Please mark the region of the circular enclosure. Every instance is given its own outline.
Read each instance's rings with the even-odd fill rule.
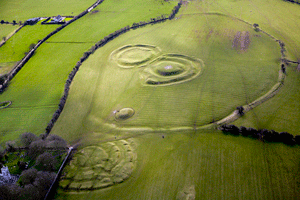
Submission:
[[[160,49],[155,46],[138,44],[136,45],[127,45],[120,48],[112,52],[110,56],[110,60],[113,62],[116,62],[119,67],[126,68],[131,68],[142,65],[146,63],[158,55],[160,51]]]
[[[8,107],[13,103],[10,101],[3,101],[5,102],[0,102],[0,109],[3,109]]]
[[[92,104],[89,113],[84,122],[89,131],[100,132],[108,127],[112,129],[127,131],[154,130],[193,129],[219,121],[232,113],[239,106],[243,106],[261,97],[269,92],[278,81],[278,72],[280,68],[280,47],[277,42],[264,33],[255,31],[252,27],[245,23],[228,17],[217,15],[206,16],[198,15],[193,17],[189,16],[165,25],[159,28],[152,26],[126,33],[107,44],[93,55],[87,65],[99,72],[100,76],[86,87],[94,87],[93,83],[97,83],[94,93],[91,97]],[[125,107],[134,109],[135,113],[133,117],[128,111],[119,110]],[[195,23],[193,27],[182,29],[191,21]],[[206,26],[205,20],[210,20],[211,26]],[[84,83],[89,82],[90,76],[81,82]]]
[[[202,61],[199,59],[192,58],[188,56],[177,54],[167,54],[161,56],[148,64],[145,68],[146,69],[142,72],[142,76],[144,80],[144,84],[150,86],[162,86],[181,83],[196,78],[200,73],[204,65]]]
[[[60,182],[60,186],[65,189],[78,190],[91,190],[104,188],[115,184],[120,183],[129,178],[135,166],[136,154],[133,150],[132,141],[120,140],[120,141],[104,143],[99,146],[89,146],[84,148],[79,151],[74,155],[72,160],[69,165],[65,168],[65,174]]]

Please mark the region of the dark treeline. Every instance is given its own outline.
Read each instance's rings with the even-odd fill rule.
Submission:
[[[5,91],[6,88],[8,87],[9,83],[14,77],[22,68],[25,64],[34,54],[34,53],[38,47],[52,36],[64,28],[78,19],[82,17],[88,13],[88,9],[87,9],[66,23],[65,23],[49,34],[44,38],[38,42],[35,46],[16,66],[8,75],[5,81],[2,82],[4,83],[0,85],[0,94]],[[105,0],[99,0],[94,4],[93,5],[94,7],[98,5],[104,1]]]
[[[51,135],[47,137],[43,133],[39,137],[32,133],[28,132],[22,134],[17,142],[11,141],[6,143],[6,149],[0,153],[1,161],[0,165],[5,165],[6,162],[11,162],[8,158],[13,152],[18,151],[17,155],[21,155],[21,152],[25,152],[24,156],[30,158],[30,161],[24,163],[24,160],[20,159],[15,167],[18,169],[20,175],[19,180],[15,183],[11,183],[0,186],[0,199],[13,200],[23,199],[34,200],[44,199],[45,195],[52,184],[55,178],[57,170],[60,169],[62,157],[66,152],[67,146],[67,142],[57,135]],[[17,147],[17,143],[22,147]]]
[[[285,1],[298,4],[300,5],[300,0],[283,0]]]
[[[258,139],[265,142],[274,142],[283,143],[287,145],[300,145],[300,135],[293,136],[293,135],[287,132],[280,132],[280,133],[273,130],[269,130],[265,129],[258,130],[250,127],[251,128],[242,127],[244,126],[238,127],[234,125],[223,125],[219,128],[223,133],[227,134],[231,134],[237,136],[242,135],[240,136],[255,138],[253,139]]]
[[[48,124],[45,131],[46,134],[49,134],[60,115],[64,107],[69,93],[70,87],[71,84],[74,78],[82,63],[92,54],[99,48],[103,46],[107,43],[120,35],[125,33],[131,29],[136,29],[144,26],[148,24],[154,24],[163,22],[169,19],[169,20],[173,19],[175,15],[179,10],[182,4],[181,0],[174,8],[171,13],[169,17],[167,17],[164,15],[153,18],[151,18],[148,22],[142,21],[138,23],[133,23],[133,25],[124,27],[108,35],[98,42],[87,51],[86,51],[77,63],[69,75],[67,81],[66,81],[63,95],[60,100],[60,102],[58,106],[58,108],[53,115],[52,118]]]
[[[19,21],[17,24],[16,20],[14,20],[11,22],[2,20],[1,19],[0,24],[7,24],[18,25],[16,24],[21,25],[23,24],[22,21]]]

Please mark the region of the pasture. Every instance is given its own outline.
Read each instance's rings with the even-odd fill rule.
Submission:
[[[68,15],[77,15],[97,1],[93,0],[87,0],[83,1],[79,0],[71,0],[67,1],[55,0],[49,1],[41,0],[35,1],[37,0],[27,0],[23,1],[13,0],[7,1],[0,1],[0,6],[1,10],[0,15],[0,20],[4,20],[12,22],[12,20],[16,20],[17,22],[22,21],[24,22],[25,20],[36,17],[45,17],[61,15],[65,16]]]
[[[258,1],[237,1],[221,0],[217,1],[185,1],[175,19],[133,30],[119,36],[94,52],[81,66],[72,83],[64,109],[50,134],[60,135],[71,145],[81,143],[79,149],[66,169],[60,183],[56,199],[295,199],[300,196],[299,173],[299,146],[289,146],[279,143],[269,143],[248,138],[226,135],[215,129],[216,121],[223,119],[234,111],[239,106],[246,105],[265,95],[279,82],[281,59],[280,47],[276,39],[281,40],[287,45],[287,59],[297,61],[300,57],[299,14],[300,6],[280,0]],[[0,97],[0,143],[17,139],[22,132],[43,133],[61,98],[68,75],[81,56],[98,41],[117,30],[134,23],[170,13],[178,1],[146,0],[141,4],[139,0],[106,0],[93,11],[60,31],[39,47],[35,54],[11,82],[8,88]],[[296,70],[297,64],[289,64],[283,85],[275,96],[239,118],[232,124],[249,127],[273,129],[279,132],[284,131],[300,136],[299,74]],[[49,2],[28,0],[21,3],[11,0],[8,2],[0,1],[1,15],[4,20],[25,20],[32,17],[78,14],[95,2],[74,0],[63,2],[57,0]],[[0,50],[3,59],[0,66],[12,66],[21,56],[31,43],[48,34],[55,26],[44,28],[40,25],[27,26],[9,40]],[[22,45],[13,53],[14,37]],[[265,33],[257,31],[251,26],[256,22]],[[0,34],[9,34],[7,29]]]
[[[129,179],[120,184],[116,184],[107,188],[88,191],[64,190],[60,189],[56,198],[63,199],[181,199],[215,199],[296,199],[299,194],[299,174],[298,170],[299,166],[299,148],[293,148],[280,144],[269,144],[263,143],[247,138],[236,137],[212,131],[204,130],[206,131],[188,132],[190,131],[148,134],[140,135],[131,139],[137,146],[135,151],[137,155],[136,165]],[[85,157],[90,162],[96,162],[90,157]],[[81,184],[84,188],[88,180]],[[108,143],[101,143],[102,146],[109,145]],[[96,179],[90,179],[91,183]],[[60,183],[65,185],[65,181]],[[76,187],[81,187],[79,183]],[[114,134],[108,134],[112,137]],[[98,162],[104,162],[99,159]],[[82,156],[79,152],[78,156]],[[118,142],[118,140],[112,142]]]
[[[15,64],[17,62],[21,60],[30,49],[30,45],[32,44],[36,44],[36,43],[58,27],[59,26],[53,25],[49,26],[45,25],[38,25],[34,26],[26,26],[21,29],[18,33],[14,35],[8,40],[6,42],[0,49],[0,74],[4,74],[9,72]]]
[[[17,25],[13,26],[15,25],[7,24],[1,24],[0,27],[1,27],[0,32],[0,41],[3,40],[3,37],[9,38],[7,37],[14,32],[18,27],[19,29],[19,26]]]
[[[112,142],[132,137],[137,146],[137,164],[129,179],[120,184],[116,182],[105,190],[95,188],[90,191],[84,191],[84,187],[94,185],[97,181],[76,184],[77,189],[83,187],[81,193],[73,190],[69,182],[62,182],[58,196],[63,199],[88,198],[119,199],[226,199],[293,199],[299,195],[298,172],[299,147],[287,147],[282,144],[268,144],[242,137],[225,136],[214,130],[193,130],[227,116],[238,106],[247,104],[265,94],[278,82],[280,67],[280,52],[279,45],[267,35],[254,31],[252,27],[230,15],[215,14],[213,7],[207,14],[194,11],[200,6],[195,2],[181,9],[178,19],[132,31],[117,38],[97,51],[83,64],[72,85],[67,104],[52,132],[73,141],[81,138],[84,146],[104,144],[108,141]],[[297,94],[297,88],[293,88],[281,95],[281,91],[274,99]],[[296,73],[292,77],[288,74],[286,84],[297,83]],[[265,111],[264,103],[255,109],[261,109],[261,115],[269,115]],[[116,120],[119,112],[125,113],[125,120]],[[289,131],[294,134],[299,134],[295,126],[290,126]],[[254,121],[247,114],[238,120]],[[134,109],[134,114],[129,117],[127,112],[128,108]],[[247,47],[246,39],[248,34],[251,42]],[[283,124],[277,123],[277,127],[282,127],[279,131],[283,130]],[[182,57],[191,59],[182,61]],[[148,84],[152,79],[155,84]],[[189,70],[193,72],[189,77]],[[294,71],[289,69],[288,73]],[[244,125],[250,124],[238,123]]]
[[[96,32],[93,36],[87,33],[93,30],[82,28],[81,20],[84,20],[85,18],[80,19],[67,27],[49,39],[37,50],[35,54],[11,82],[7,90],[0,97],[0,101],[13,101],[12,106],[4,110],[0,114],[2,120],[0,129],[2,134],[1,142],[17,138],[20,133],[28,131],[38,134],[43,133],[47,125],[56,109],[63,91],[64,85],[69,73],[83,54],[86,51],[95,43],[114,31],[131,24],[136,21],[140,17],[148,17],[147,19],[157,16],[157,12],[166,13],[170,13],[173,7],[174,3],[170,3],[163,5],[157,2],[150,1],[143,4],[135,4],[135,8],[132,3],[125,4],[130,13],[135,9],[143,11],[152,3],[159,9],[148,11],[147,15],[142,16],[140,11],[133,17],[132,15],[131,22],[126,19],[127,12],[122,13],[121,10],[125,8],[120,6],[115,8],[116,13],[114,15],[119,17],[117,21],[109,23],[109,29],[101,29],[106,25],[109,18],[102,15],[102,19],[98,19],[90,20],[89,26],[97,23]],[[53,29],[57,25],[34,25],[33,27],[49,27]],[[107,7],[111,9],[115,3],[107,0]],[[64,32],[67,32],[68,38],[65,38]],[[62,36],[63,40],[58,39]],[[25,37],[29,37],[33,34],[31,34]],[[89,18],[89,15],[85,17]],[[85,36],[90,35],[90,37]]]
[[[247,24],[226,16],[200,14],[196,16],[184,16],[180,19],[151,26],[129,32],[117,38],[94,53],[82,66],[72,85],[68,102],[64,111],[55,127],[53,132],[74,140],[79,138],[86,132],[101,131],[103,127],[127,131],[183,129],[194,129],[217,121],[227,116],[237,107],[251,102],[269,91],[278,80],[280,65],[280,51],[278,43],[262,33],[255,32],[252,27]],[[125,120],[115,120],[115,116],[124,108],[131,108],[135,111],[131,117]],[[71,107],[76,105],[76,109]]]

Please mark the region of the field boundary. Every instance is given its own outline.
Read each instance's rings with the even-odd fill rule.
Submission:
[[[63,162],[60,167],[56,175],[54,180],[51,185],[45,197],[44,196],[44,200],[49,200],[53,199],[53,197],[55,193],[54,193],[57,188],[59,180],[60,180],[61,175],[64,168],[68,163],[71,159],[72,154],[71,154],[74,149],[73,147],[69,147],[69,150],[67,155],[63,161]]]
[[[88,13],[105,0],[97,0],[94,4],[84,11],[72,19],[56,29],[56,30],[53,31],[44,38],[37,43],[34,47],[34,48],[29,51],[27,55],[25,55],[17,65],[8,73],[8,77],[6,79],[0,87],[0,94],[4,92],[7,87],[8,87],[9,83],[22,68],[33,55],[40,45],[42,44],[52,36],[70,24],[82,17]]]
[[[264,31],[259,28],[255,28],[259,31],[265,34],[274,40],[280,45],[281,59],[281,68],[279,71],[278,82],[265,94],[257,99],[246,105],[244,105],[238,108],[242,108],[242,114],[241,116],[241,112],[238,109],[226,117],[214,123],[218,126],[221,126],[230,123],[234,122],[236,120],[254,108],[260,105],[266,101],[270,99],[276,95],[284,84],[285,76],[286,78],[285,69],[285,65],[288,65],[288,61],[285,54],[286,50],[285,45],[282,41],[277,39],[273,36]]]
[[[26,25],[22,25],[10,34],[7,36],[6,40],[2,40],[0,43],[0,47],[2,47],[6,42],[8,40],[19,31],[22,29],[20,28],[22,28]]]

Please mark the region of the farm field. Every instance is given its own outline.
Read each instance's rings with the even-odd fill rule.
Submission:
[[[18,22],[20,21],[24,21],[31,18],[38,17],[44,17],[62,15],[62,16],[71,15],[77,15],[97,1],[93,0],[87,0],[83,1],[79,0],[70,0],[66,1],[54,0],[50,1],[40,0],[37,1],[31,0],[20,1],[16,0],[10,0],[8,1],[0,1],[0,6],[1,10],[0,15],[0,20],[10,21],[15,20]]]
[[[108,152],[112,152],[105,146],[106,142],[110,144],[129,138],[137,144],[136,153],[136,161],[128,161],[130,168],[119,160],[113,169],[123,168],[122,173],[117,171],[116,174],[104,174],[107,164],[98,161],[102,167],[99,171],[87,171],[86,175],[93,178],[82,179],[82,174],[73,174],[81,165],[66,169],[67,176],[62,181],[58,197],[64,199],[84,199],[88,198],[117,199],[260,199],[295,199],[299,194],[298,171],[299,147],[290,147],[280,144],[268,144],[242,137],[225,136],[214,130],[191,130],[220,119],[231,113],[237,106],[246,104],[268,92],[273,85],[277,83],[280,63],[280,49],[276,42],[264,34],[255,31],[247,24],[227,15],[214,14],[213,9],[208,14],[191,12],[198,6],[193,7],[191,2],[190,7],[183,7],[178,19],[132,31],[117,38],[94,53],[81,67],[72,84],[68,101],[63,112],[51,133],[60,135],[74,142],[81,138],[84,145],[82,149],[98,146]],[[185,62],[175,57],[184,54],[185,58],[190,60],[195,66],[199,65],[200,73],[194,78],[189,78],[188,73],[182,74],[180,63]],[[251,42],[247,50],[235,48],[234,39],[240,34],[245,38],[248,30]],[[285,84],[295,84],[297,79],[295,73],[292,78],[289,73],[295,72],[289,68]],[[283,94],[279,93],[275,98],[297,94],[297,88]],[[299,133],[296,126],[291,126],[288,130],[295,135]],[[121,185],[115,176],[122,176],[125,180]],[[283,131],[283,124],[277,123],[276,130]],[[265,109],[263,104],[258,106],[263,116]],[[248,113],[237,121],[247,119],[252,122],[252,118],[248,119]],[[160,66],[174,66],[174,71],[164,68]],[[121,120],[116,114],[121,113],[127,120]],[[177,74],[176,80],[172,81],[172,73]],[[116,163],[113,157],[109,157],[112,163]],[[252,124],[239,123],[248,127]],[[254,127],[259,128],[271,128],[266,126]],[[199,62],[191,58],[200,58]],[[130,113],[130,109],[134,109],[134,114]],[[84,191],[88,188],[94,188],[90,191]],[[91,155],[84,158],[88,161]],[[90,168],[98,166],[91,164]],[[178,79],[178,74],[183,76]],[[86,169],[86,164],[82,169]]]
[[[26,26],[22,28],[19,32],[11,37],[0,49],[0,74],[4,74],[9,72],[15,64],[16,62],[21,60],[24,56],[26,54],[24,53],[29,51],[31,43],[32,44],[36,44],[36,43],[58,27],[59,26],[53,25],[49,26],[45,25],[38,25],[34,26]]]
[[[12,33],[18,28],[20,27],[17,25],[13,26],[15,25],[7,24],[1,24],[0,27],[1,27],[0,32],[0,41],[1,39],[2,41],[3,37],[7,37]]]
[[[83,52],[88,50],[92,45],[106,36],[110,33],[125,26],[132,24],[119,14],[120,20],[114,25],[110,22],[110,29],[103,32],[99,31],[89,42],[82,38],[84,35],[78,35],[78,39],[72,41],[68,40],[64,42],[60,42],[59,40],[55,40],[55,36],[67,31],[71,38],[74,37],[74,29],[67,29],[75,25],[75,30],[80,30],[81,24],[73,23],[55,35],[53,40],[46,41],[36,52],[35,54],[11,82],[7,90],[0,97],[0,101],[13,101],[12,105],[0,113],[2,120],[1,128],[2,135],[1,142],[17,138],[18,135],[26,130],[38,134],[44,131],[53,114],[56,109],[63,91],[63,87],[68,76],[73,67],[83,54]],[[161,13],[170,13],[174,4],[166,4],[167,9],[161,3]],[[156,10],[153,15],[149,11],[148,18],[158,16]],[[101,26],[107,23],[103,19],[98,25],[98,31]],[[132,4],[128,4],[128,8],[132,8]],[[139,5],[137,8],[143,8],[143,5]],[[77,21],[79,22],[85,18],[82,18]],[[98,22],[95,18],[94,23]],[[35,25],[38,26],[45,26],[43,25]],[[36,95],[30,95],[34,93]],[[33,123],[28,123],[30,121]]]
[[[300,82],[300,78],[299,73],[295,71],[296,66],[292,64],[287,72],[288,76],[285,82],[285,87],[283,87],[280,93],[273,98],[263,104],[263,106],[259,106],[248,113],[243,117],[233,123],[238,126],[254,127],[258,129],[264,128],[276,130],[280,132],[286,131],[292,134],[297,135],[299,134],[300,127],[299,122],[300,116],[300,107],[298,101],[300,98],[300,88],[296,86],[298,86]]]
[[[281,144],[266,144],[250,139],[224,135],[214,131],[204,131],[190,132],[187,131],[183,132],[171,132],[164,134],[165,138],[161,137],[161,133],[141,135],[131,139],[136,145],[137,160],[136,165],[129,179],[120,184],[99,190],[85,191],[79,192],[72,190],[68,192],[59,189],[57,199],[189,199],[232,199],[295,199],[299,194],[299,186],[297,182],[299,179],[299,166],[297,161],[299,158],[299,148],[291,148]],[[77,187],[80,183],[84,187],[85,182],[78,182]],[[105,142],[98,144],[104,146]],[[85,159],[92,160],[87,157]]]
[[[124,27],[128,25],[131,26],[134,22],[147,21],[158,16],[165,15],[169,15],[171,11],[177,2],[171,1],[167,3],[159,3],[162,1],[154,1],[150,0],[144,1],[141,5],[139,0],[127,0],[122,3],[117,3],[114,1],[105,1],[102,3],[86,16],[73,23],[72,25],[67,27],[60,33],[55,35],[49,39],[49,42],[91,42],[90,47],[94,44],[115,31]]]
[[[237,106],[249,103],[271,89],[278,79],[280,54],[279,45],[267,36],[263,34],[255,32],[251,26],[225,16],[211,15],[201,15],[197,16],[184,16],[179,20],[151,26],[132,31],[114,40],[96,52],[82,65],[80,75],[74,80],[74,93],[72,89],[68,101],[71,102],[67,106],[75,106],[82,109],[66,108],[55,128],[54,133],[59,133],[64,137],[76,140],[81,137],[77,132],[76,128],[82,129],[81,133],[97,131],[104,127],[115,127],[121,129],[138,131],[147,129],[156,130],[177,128],[182,129],[199,127],[219,120],[230,114]],[[124,108],[134,108],[135,114],[128,120],[115,120],[115,112]],[[160,65],[174,66],[183,71],[176,76],[159,74],[167,69],[161,68],[162,72],[157,71]],[[240,44],[233,48],[233,41],[239,34],[248,35],[248,43],[243,50]],[[147,56],[143,58],[143,51],[148,51],[153,54],[152,60],[147,61]],[[155,82],[162,82],[157,86]],[[132,53],[137,57],[132,57]],[[74,115],[74,119],[69,118]]]
[[[285,76],[281,73],[282,54],[278,40],[283,41],[287,50],[286,59],[294,61],[300,60],[299,6],[282,0],[220,1],[197,1],[184,1],[174,19],[132,30],[120,35],[97,50],[83,62],[72,83],[64,109],[50,133],[61,136],[71,145],[80,145],[78,151],[64,171],[55,199],[273,199],[297,199],[300,195],[299,146],[289,146],[282,143],[269,143],[256,139],[227,135],[216,129],[217,122],[227,117],[240,106],[246,105],[267,94],[280,84],[279,90],[275,96],[241,116],[231,124],[259,129],[272,129],[279,132],[286,131],[294,135],[300,135],[300,88],[300,72],[296,70],[298,64],[288,64]],[[169,15],[178,1],[146,0],[141,4],[139,0],[106,0],[91,12],[55,34],[39,47],[33,56],[12,80],[6,91],[0,95],[0,144],[17,139],[22,132],[43,133],[53,114],[57,109],[69,74],[82,55],[96,43],[120,28],[163,15]],[[28,0],[18,4],[13,0],[6,3],[0,0],[0,7],[7,8],[0,15],[6,20],[21,20],[39,16],[77,15],[95,2],[74,0],[63,3],[55,9],[60,2],[56,0],[49,4],[38,0],[34,6],[43,5],[41,9],[27,8],[33,12],[19,12],[33,2]],[[26,26],[0,48],[0,66],[9,69],[24,53],[30,44],[39,40],[58,26]],[[21,44],[14,54],[13,38]],[[257,31],[252,27],[255,22],[263,32]],[[3,33],[8,34],[8,27]]]

